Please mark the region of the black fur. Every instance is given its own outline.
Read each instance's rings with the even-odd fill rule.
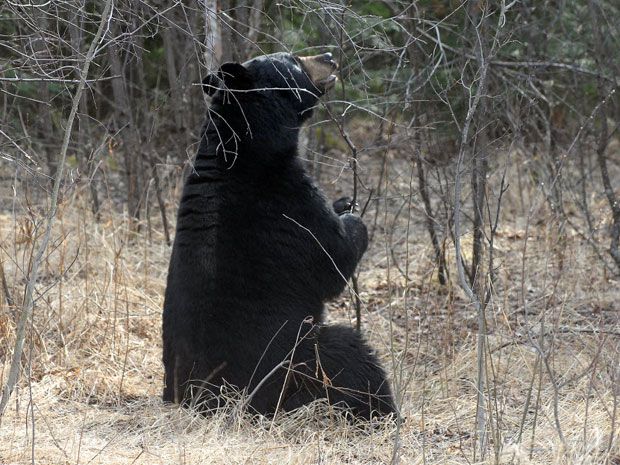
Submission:
[[[331,208],[296,158],[299,126],[307,119],[320,94],[292,55],[283,53],[259,57],[243,64],[225,64],[218,74],[205,78],[205,91],[213,97],[192,173],[187,178],[178,213],[177,230],[170,263],[163,315],[163,359],[165,367],[164,401],[200,402],[206,410],[217,407],[221,387],[231,385],[253,394],[249,404],[257,413],[272,414],[276,408],[293,409],[322,396],[335,404],[346,405],[356,415],[368,419],[373,413],[384,414],[396,411],[385,375],[367,344],[352,328],[338,326],[323,326],[323,302],[341,293],[367,247],[367,230],[359,217],[343,212],[351,206],[342,199]]]

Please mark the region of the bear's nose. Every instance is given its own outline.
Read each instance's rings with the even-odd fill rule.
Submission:
[[[319,60],[320,61],[327,63],[333,61],[333,56],[331,52],[327,52],[317,57]]]
[[[334,70],[338,67],[336,62],[333,60],[333,56],[331,52],[328,52],[321,55],[317,56],[317,61],[321,62],[325,64],[331,65]]]

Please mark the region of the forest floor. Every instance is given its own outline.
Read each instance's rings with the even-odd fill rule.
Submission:
[[[161,312],[170,249],[165,243],[156,208],[139,233],[129,231],[127,218],[107,204],[98,222],[90,212],[87,188],[78,186],[61,204],[51,246],[40,276],[34,317],[27,336],[22,380],[0,422],[0,464],[388,464],[620,464],[620,315],[620,279],[605,271],[591,246],[576,233],[557,234],[558,225],[533,188],[509,186],[493,247],[495,276],[486,312],[487,331],[481,357],[478,353],[478,320],[475,310],[457,283],[452,246],[446,245],[450,275],[447,285],[440,285],[421,205],[407,156],[360,154],[360,168],[370,185],[379,185],[381,166],[387,166],[385,187],[369,205],[365,217],[373,239],[359,271],[363,331],[387,368],[400,403],[403,423],[348,424],[321,402],[275,420],[238,413],[233,402],[228,410],[208,417],[162,403]],[[36,228],[19,199],[19,212],[0,211],[0,255],[12,299],[20,301]],[[14,342],[16,310],[3,295],[0,299],[0,379],[4,385]],[[321,171],[321,184],[333,199],[350,192],[350,170],[343,173],[342,161],[330,163]],[[327,305],[328,321],[355,325],[353,298],[347,293]],[[482,454],[476,428],[479,359],[485,369],[483,399],[486,439]],[[467,254],[472,242],[467,232],[462,239]],[[358,201],[363,207],[367,191]]]

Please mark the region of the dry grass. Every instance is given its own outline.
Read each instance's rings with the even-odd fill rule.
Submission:
[[[371,427],[347,424],[321,402],[274,421],[237,414],[234,408],[209,418],[162,404],[159,398],[162,380],[160,317],[169,250],[154,217],[151,231],[129,232],[126,219],[109,208],[98,224],[89,212],[85,194],[79,191],[65,197],[50,252],[40,279],[34,317],[27,341],[22,382],[0,424],[0,464],[38,463],[43,464],[382,464],[389,463],[397,442],[402,464],[590,464],[620,464],[618,412],[620,341],[618,281],[605,275],[589,247],[576,236],[568,234],[559,242],[556,225],[542,217],[531,228],[524,256],[524,217],[517,214],[510,197],[496,243],[498,277],[488,312],[486,407],[490,440],[484,458],[475,452],[476,378],[476,315],[455,285],[439,286],[419,208],[396,215],[396,207],[381,203],[373,240],[360,274],[364,330],[394,377],[406,419],[399,431],[392,422]],[[3,212],[0,221],[0,254],[13,300],[19,300],[36,230],[22,202],[18,201],[19,215]],[[16,310],[3,299],[0,314],[0,377],[4,383],[13,343]],[[389,195],[396,197],[409,191],[407,159],[393,160]],[[329,305],[330,321],[353,322],[353,310],[348,295]],[[372,175],[380,162],[368,160],[361,166]],[[542,347],[549,369],[543,365],[533,342]],[[336,168],[322,175],[327,186]],[[563,444],[556,426],[554,405],[564,440]],[[526,312],[522,306],[523,289],[527,300]]]

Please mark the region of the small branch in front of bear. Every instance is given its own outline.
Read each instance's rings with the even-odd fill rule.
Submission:
[[[355,301],[356,326],[356,329],[358,332],[361,331],[361,300],[359,296],[359,288],[358,283],[357,274],[354,274],[351,278]]]
[[[360,217],[363,218],[366,211],[372,199],[372,196],[374,192],[374,190],[375,189],[371,188],[367,199],[360,213]]]
[[[331,112],[329,108],[325,105],[325,108],[330,118],[336,125],[342,137],[347,144],[351,152],[349,163],[353,173],[353,194],[351,204],[351,213],[355,212],[357,203],[358,185],[357,158],[357,148],[351,140],[342,122],[338,121]],[[353,274],[351,278],[355,302],[356,328],[359,332],[361,329],[361,300],[359,294],[359,288],[357,275]],[[360,216],[362,216],[366,209],[370,201],[372,194],[372,189],[369,197]]]
[[[270,372],[261,379],[251,393],[247,395],[240,405],[240,410],[241,412],[245,411],[258,391],[279,369],[291,364],[292,363],[292,359],[286,359],[282,361],[273,367]]]
[[[317,238],[311,230],[304,226],[294,219],[290,217],[285,214],[281,215],[287,219],[291,221],[298,226],[308,232],[331,261],[334,266],[336,270],[346,283],[347,281],[343,274],[338,268],[334,260]],[[356,328],[359,330],[361,326],[361,300],[359,296],[359,292],[358,287],[357,280],[354,274],[351,279],[353,284],[349,287],[349,291],[353,291],[355,296],[356,310],[356,315],[357,319]]]
[[[349,135],[345,128],[343,123],[339,121],[332,113],[327,105],[323,105],[329,117],[336,125],[340,133],[350,150],[351,154],[349,158],[349,165],[353,172],[353,187],[352,206],[351,211],[355,213],[355,206],[357,202],[358,184],[357,159],[357,148],[351,140]]]

